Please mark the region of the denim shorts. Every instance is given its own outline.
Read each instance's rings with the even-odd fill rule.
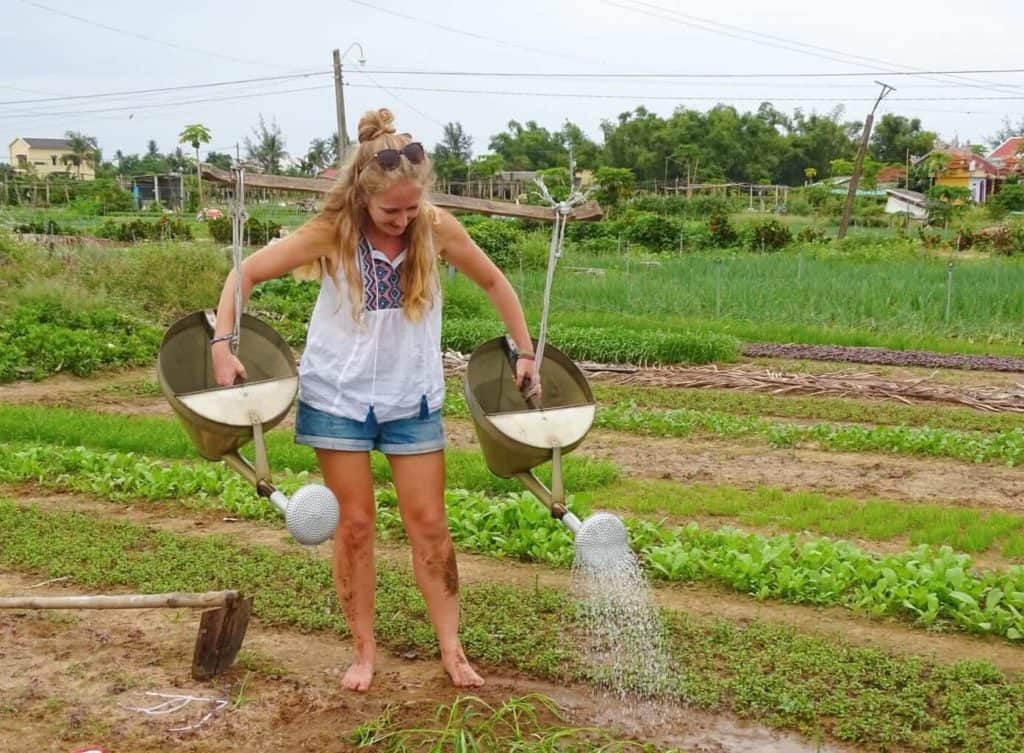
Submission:
[[[373,431],[363,422],[326,413],[299,401],[295,427],[295,442],[318,449],[352,451],[368,451],[376,449],[385,454],[410,455],[430,453],[445,449],[445,435],[440,411],[431,412],[425,419],[415,416],[409,418],[380,422]]]

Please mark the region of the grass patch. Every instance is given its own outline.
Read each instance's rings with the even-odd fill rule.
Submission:
[[[552,299],[560,324],[579,326],[588,321],[616,319],[626,313],[659,322],[662,329],[688,329],[729,334],[746,341],[787,342],[877,346],[994,354],[1020,354],[1024,345],[1019,329],[1024,303],[1016,292],[1024,280],[1024,266],[1019,259],[958,260],[954,273],[952,308],[949,326],[945,322],[947,260],[938,256],[894,255],[873,259],[825,250],[817,253],[796,250],[772,254],[706,252],[658,256],[659,266],[646,269],[627,256],[586,257],[586,265],[605,269],[602,275],[560,273]],[[525,273],[525,304],[530,313],[540,311],[543,272]]]
[[[567,726],[565,717],[554,701],[540,694],[509,698],[495,706],[475,696],[460,696],[450,704],[442,704],[431,719],[402,728],[394,719],[395,707],[390,706],[380,716],[361,725],[352,733],[351,740],[358,748],[369,747],[382,753],[407,753],[411,751],[444,751],[449,749],[463,753],[482,753],[494,751],[514,751],[518,753],[628,753],[656,753],[661,749],[653,745],[620,739],[598,729]],[[681,753],[673,747],[672,753]]]
[[[821,731],[835,739],[883,749],[899,745],[914,751],[952,751],[956,753],[1017,753],[1024,744],[1024,687],[986,662],[960,662],[946,666],[916,657],[894,657],[873,649],[856,648],[841,640],[813,637],[782,626],[695,621],[684,615],[663,613],[671,671],[664,684],[669,697],[702,708],[727,711],[810,734]],[[334,595],[328,562],[302,554],[282,554],[260,547],[243,547],[226,537],[187,537],[73,513],[45,513],[0,500],[0,561],[4,566],[46,577],[71,577],[76,584],[95,589],[123,588],[149,592],[236,588],[254,596],[254,615],[266,623],[346,634]],[[574,649],[581,630],[574,604],[552,589],[489,584],[463,588],[463,638],[468,654],[477,661],[557,681],[585,679],[589,672]],[[436,642],[421,598],[408,571],[380,561],[376,599],[378,640],[394,651],[414,650],[435,657]]]

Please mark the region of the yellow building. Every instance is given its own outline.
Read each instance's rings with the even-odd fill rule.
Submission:
[[[93,180],[95,176],[95,167],[92,163],[83,160],[80,166],[76,166],[70,160],[74,155],[68,139],[40,138],[28,138],[20,137],[13,140],[9,146],[10,165],[19,173],[33,173],[41,178],[54,173],[67,174],[85,180]]]
[[[948,186],[967,189],[970,193],[972,200],[977,203],[983,203],[994,193],[998,191],[999,185],[1005,178],[1004,172],[989,160],[968,150],[947,148],[934,150],[931,154],[938,153],[945,155],[947,159],[946,165],[934,177],[935,185]]]

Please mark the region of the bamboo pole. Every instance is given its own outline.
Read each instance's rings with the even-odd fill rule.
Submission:
[[[229,605],[239,598],[239,591],[230,590],[199,593],[132,594],[114,595],[42,596],[22,596],[0,597],[0,608],[29,609],[129,609],[148,608],[221,607]]]

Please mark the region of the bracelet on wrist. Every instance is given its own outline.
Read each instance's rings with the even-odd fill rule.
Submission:
[[[210,343],[211,346],[217,344],[218,342],[231,341],[234,339],[234,333],[229,333],[211,338]]]
[[[515,356],[517,360],[523,359],[532,361],[536,359],[536,355],[531,353],[529,354],[519,353]]]

